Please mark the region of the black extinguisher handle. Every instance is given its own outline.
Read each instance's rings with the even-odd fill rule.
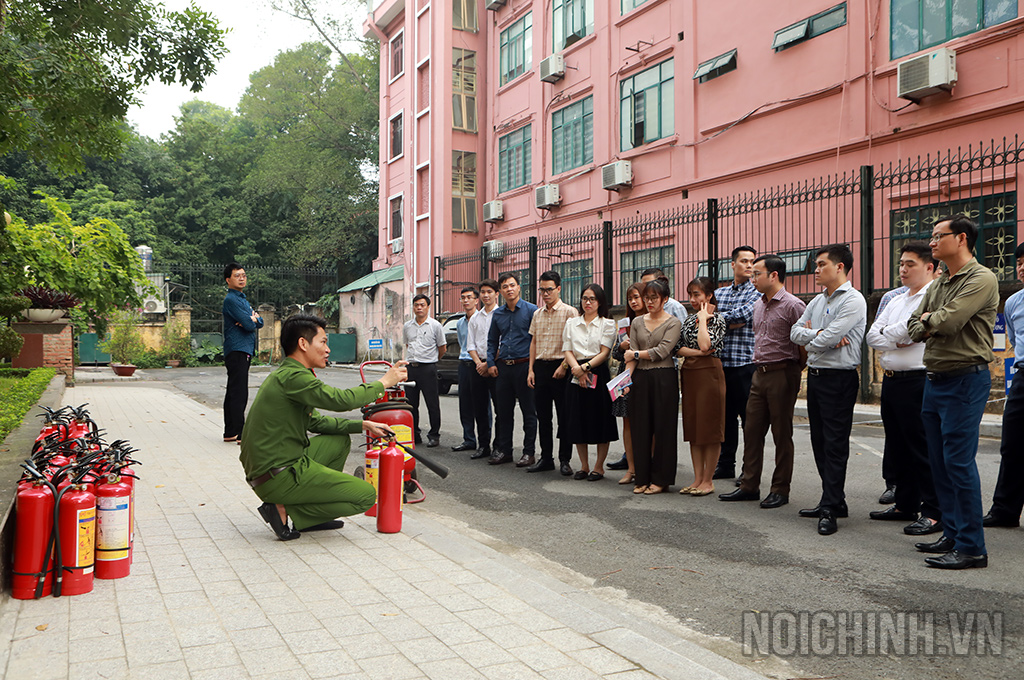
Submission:
[[[408,453],[415,459],[443,479],[447,478],[450,472],[448,468],[415,451],[396,441],[395,444]]]

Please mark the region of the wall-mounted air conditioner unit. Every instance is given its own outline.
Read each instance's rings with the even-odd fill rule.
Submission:
[[[546,209],[558,206],[561,201],[559,185],[555,184],[547,184],[536,187],[535,194],[535,204],[538,209]]]
[[[143,301],[142,309],[145,313],[154,314],[166,313],[167,308],[165,299],[161,296],[147,296]]]
[[[498,11],[502,7],[506,5],[506,0],[489,0],[485,6],[487,10],[494,11]]]
[[[900,63],[897,68],[897,77],[898,97],[918,103],[924,97],[944,91],[950,91],[957,80],[956,63],[956,52],[948,48],[941,48],[930,53],[919,56]]]
[[[540,65],[540,78],[542,81],[552,83],[564,77],[565,73],[565,66],[564,57],[558,54],[554,54],[541,61]]]
[[[632,181],[633,177],[631,165],[631,161],[627,160],[619,160],[602,167],[602,184],[604,189],[608,190],[617,191],[622,188],[632,186]]]
[[[402,236],[391,241],[391,250],[392,254],[396,254],[402,252],[404,245]]]
[[[504,220],[503,211],[503,204],[501,200],[496,200],[484,203],[483,208],[483,220],[486,222],[498,222]]]
[[[503,259],[503,243],[498,240],[490,240],[484,242],[483,246],[485,251],[486,259],[489,261],[499,261]]]

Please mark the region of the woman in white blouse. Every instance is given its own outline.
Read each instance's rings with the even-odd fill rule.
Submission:
[[[610,376],[607,362],[616,337],[616,323],[609,315],[605,292],[598,284],[588,284],[581,293],[581,316],[567,320],[563,333],[563,348],[566,362],[573,376],[566,388],[565,401],[566,426],[563,431],[576,446],[582,468],[574,474],[574,479],[596,481],[602,479],[610,441],[619,440],[616,422],[611,410],[612,404],[607,386]],[[589,444],[596,444],[597,460],[592,471],[589,464]]]

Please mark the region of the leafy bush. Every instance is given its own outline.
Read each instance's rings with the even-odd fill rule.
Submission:
[[[147,349],[137,325],[141,322],[141,314],[138,310],[130,309],[116,311],[109,323],[109,336],[100,342],[100,349],[109,354],[115,363],[124,364],[133,364],[141,358]]]
[[[222,347],[219,345],[209,340],[204,340],[201,345],[194,349],[194,355],[200,364],[209,364],[218,363],[223,361]]]
[[[163,354],[166,359],[184,361],[192,352],[191,337],[182,321],[177,318],[171,318],[162,328]]]
[[[55,373],[54,368],[38,368],[34,369],[0,369],[0,439],[4,438],[14,429],[20,425],[26,413],[36,404]]]
[[[81,301],[73,295],[47,287],[39,286],[28,286],[19,291],[17,295],[27,298],[31,303],[31,308],[42,309],[70,309],[78,306]]]
[[[167,360],[163,352],[159,352],[154,350],[146,349],[143,353],[136,358],[132,363],[141,369],[164,368]]]

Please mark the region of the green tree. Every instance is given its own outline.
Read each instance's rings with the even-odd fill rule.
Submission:
[[[11,3],[0,0],[0,113],[0,154],[22,150],[61,173],[83,170],[85,156],[113,157],[129,138],[122,121],[141,88],[154,80],[169,84],[180,83],[198,92],[225,51],[222,31],[211,14],[199,10],[194,4],[182,12],[173,12],[150,0],[23,0]]]

